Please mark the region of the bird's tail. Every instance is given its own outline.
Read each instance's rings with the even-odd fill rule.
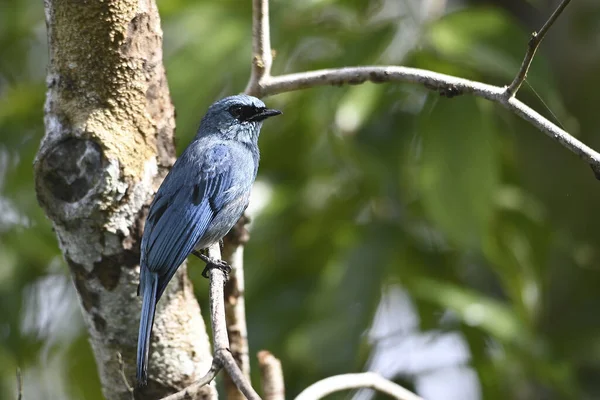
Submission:
[[[150,340],[156,307],[156,299],[158,283],[158,275],[142,267],[141,269],[140,282],[142,296],[142,308],[139,329],[137,352],[137,379],[138,385],[144,386],[147,382],[148,358]]]

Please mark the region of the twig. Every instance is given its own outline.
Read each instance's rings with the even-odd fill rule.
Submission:
[[[195,393],[203,386],[211,382],[222,367],[229,375],[237,387],[244,395],[249,400],[261,400],[258,395],[237,365],[230,351],[225,318],[224,293],[224,288],[226,280],[225,273],[221,270],[213,267],[210,271],[210,309],[214,351],[213,364],[207,374],[198,382],[188,387],[183,390],[165,398],[162,400],[181,400],[189,398],[190,393]],[[219,244],[217,243],[209,248],[209,254],[211,258],[217,260],[221,259],[221,254]]]
[[[283,374],[281,362],[268,351],[260,351],[257,356],[261,373],[261,381],[263,396],[264,400],[285,400],[285,391]]]
[[[530,66],[536,53],[537,49],[548,31],[561,14],[566,7],[570,2],[570,0],[563,0],[561,3],[550,17],[545,23],[539,32],[533,32],[528,43],[528,48],[524,59],[518,73],[510,85],[506,88],[505,93],[506,97],[514,97],[526,78]]]
[[[435,90],[448,97],[452,97],[463,94],[469,94],[498,103],[519,116],[560,144],[577,155],[591,166],[597,178],[600,179],[600,154],[584,144],[514,97],[506,95],[506,88],[495,86],[421,69],[397,66],[360,66],[335,69],[328,69],[277,76],[265,75],[257,75],[258,70],[253,72],[245,93],[259,97],[263,97],[280,93],[328,85],[336,86],[361,84],[369,81],[374,83],[397,82],[423,84],[427,89]],[[263,53],[270,53],[263,38],[265,32],[269,32],[268,17],[264,17],[264,13],[266,0],[254,0],[254,4],[262,7],[263,13],[260,19],[255,18],[253,23],[262,22],[262,27],[254,26],[254,48],[261,48]],[[541,31],[545,34],[551,24],[558,16],[557,12],[566,6],[564,1]]]
[[[161,400],[190,400],[198,398],[201,391],[202,387],[210,383],[216,376],[221,369],[221,366],[213,360],[211,367],[207,373],[200,380],[193,384],[189,386],[183,390],[168,396]]]
[[[253,0],[253,53],[251,77],[245,91],[247,93],[254,92],[261,80],[269,77],[271,73],[272,59],[272,52],[270,40],[269,9],[269,0]]]
[[[245,313],[244,282],[243,247],[250,237],[245,225],[250,221],[244,214],[224,239],[222,257],[233,268],[225,287],[225,313],[231,353],[246,378],[250,380],[250,367],[246,317]],[[245,399],[232,381],[227,375],[224,380],[224,384],[228,400]]]
[[[23,382],[21,370],[18,366],[16,370],[17,391],[17,400],[22,400],[23,388]]]
[[[364,388],[377,390],[399,400],[423,400],[423,399],[399,385],[391,381],[385,379],[376,373],[370,372],[364,373],[346,374],[330,377],[317,382],[307,388],[298,395],[294,400],[317,400],[338,391]]]
[[[123,381],[127,390],[130,394],[130,398],[134,400],[134,390],[133,388],[130,384],[125,373],[125,368],[121,353],[117,352],[116,354],[120,372]]]

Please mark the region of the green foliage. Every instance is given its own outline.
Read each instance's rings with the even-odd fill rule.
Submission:
[[[362,370],[375,351],[367,333],[385,290],[399,284],[411,299],[418,317],[417,332],[454,333],[464,339],[470,355],[466,365],[477,374],[482,398],[599,398],[600,390],[595,378],[600,371],[600,278],[597,225],[600,190],[589,168],[573,155],[504,109],[468,96],[446,99],[415,85],[369,84],[351,87],[325,87],[274,96],[267,103],[284,111],[284,116],[265,125],[260,141],[262,156],[259,180],[269,200],[252,222],[251,240],[246,250],[247,306],[251,352],[267,348],[282,360],[289,397],[316,380],[332,374]],[[24,370],[25,398],[101,399],[99,379],[81,319],[56,316],[56,329],[26,329],[28,321],[42,319],[29,300],[44,277],[68,274],[50,225],[35,201],[31,163],[43,134],[44,66],[47,61],[42,4],[34,1],[3,0],[0,15],[0,372],[0,398],[13,398],[17,364]],[[467,6],[433,19],[422,14],[420,1],[271,1],[271,23],[275,74],[331,67],[381,63],[409,65],[501,85],[509,84],[521,63],[531,28],[518,21],[527,19],[496,7]],[[159,2],[165,35],[164,52],[169,84],[177,113],[177,144],[180,151],[190,140],[206,107],[218,97],[242,91],[248,78],[251,53],[251,1],[176,0]],[[550,115],[592,147],[599,148],[597,105],[600,101],[598,46],[592,39],[600,6],[573,2],[541,46],[519,97],[545,115]],[[191,274],[200,302],[206,304],[206,281],[199,277],[200,263],[191,259]],[[404,372],[402,381],[412,384],[426,372]],[[534,1],[537,21],[551,12]],[[410,336],[405,331],[394,333],[396,339]],[[76,302],[72,290],[63,301]]]
[[[446,237],[459,247],[465,249],[480,247],[480,241],[486,232],[494,209],[493,198],[497,189],[499,177],[499,166],[495,144],[496,134],[491,124],[489,104],[481,104],[480,108],[474,98],[464,97],[451,102],[434,100],[434,104],[428,113],[427,106],[419,117],[418,130],[421,135],[422,146],[419,173],[415,178],[421,194],[425,213],[444,233]]]

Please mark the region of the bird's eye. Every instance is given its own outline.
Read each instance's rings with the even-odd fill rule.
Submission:
[[[243,107],[241,106],[233,106],[229,108],[229,112],[234,118],[239,119],[242,115],[243,111]]]
[[[256,107],[252,106],[236,105],[230,107],[228,111],[235,118],[239,121],[242,122],[248,121],[260,111]]]

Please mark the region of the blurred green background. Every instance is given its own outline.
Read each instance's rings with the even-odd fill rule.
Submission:
[[[265,125],[261,139],[262,161],[252,205],[251,241],[246,250],[247,306],[251,353],[267,348],[282,360],[288,397],[292,397],[315,380],[334,374],[372,369],[431,399],[600,399],[600,230],[600,185],[587,165],[553,141],[497,105],[466,96],[448,100],[413,84],[367,84],[353,87],[324,87],[267,98],[268,105],[282,109],[285,116]],[[36,203],[31,165],[42,135],[47,47],[42,2],[35,0],[0,0],[0,398],[15,399],[15,369],[20,365],[24,378],[24,399],[101,399],[99,381],[75,294],[49,222]],[[410,65],[500,85],[509,84],[520,65],[530,32],[539,27],[558,1],[273,0],[271,22],[275,74],[362,64]],[[164,29],[164,52],[169,84],[177,113],[177,141],[179,152],[189,142],[207,106],[218,98],[244,90],[248,78],[251,47],[251,1],[158,0]],[[596,0],[573,1],[543,43],[519,97],[592,147],[600,150],[600,3]],[[198,297],[206,311],[207,287],[197,260],[189,261]],[[352,396],[368,400],[372,393],[360,392]]]

